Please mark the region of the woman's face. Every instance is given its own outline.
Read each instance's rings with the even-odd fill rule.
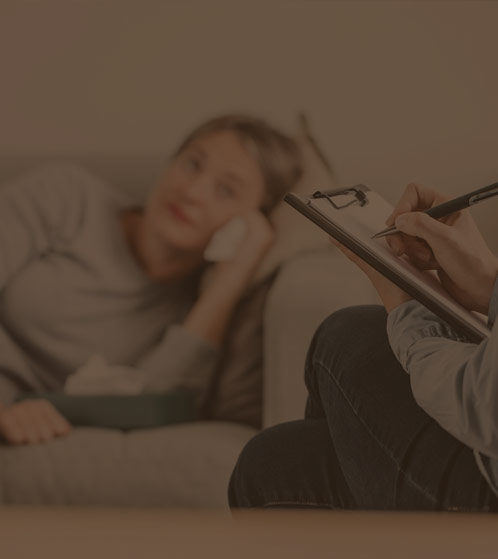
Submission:
[[[221,131],[204,135],[191,142],[172,161],[147,200],[144,214],[148,227],[172,248],[197,252],[202,252],[215,232],[232,218],[259,208],[264,198],[264,179],[258,163],[244,147],[237,136],[232,131]]]

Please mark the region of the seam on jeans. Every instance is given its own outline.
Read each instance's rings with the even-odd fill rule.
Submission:
[[[399,471],[404,472],[408,470],[404,468],[409,462],[413,453],[412,446],[419,441],[419,440],[424,434],[430,425],[430,419],[428,415],[426,420],[420,427],[412,438],[412,439],[403,456],[399,462]],[[405,475],[397,475],[395,484],[393,497],[395,505],[398,501],[398,496],[400,492],[400,488],[405,479]]]
[[[368,425],[358,413],[340,385],[333,375],[331,373],[327,366],[315,359],[315,363],[325,370],[332,380],[351,409],[366,431],[382,450],[396,465],[400,473],[404,475],[409,483],[428,498],[435,504],[439,504],[438,499],[429,493],[422,487],[406,472],[388,449],[378,439],[370,429]]]

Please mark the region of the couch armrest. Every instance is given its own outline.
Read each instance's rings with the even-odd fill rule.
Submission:
[[[307,350],[313,335],[320,323],[334,311],[347,306],[363,304],[379,304],[379,298],[366,276],[334,247],[323,247],[309,252],[298,254],[283,265],[268,296],[264,321],[264,358],[263,417],[263,427],[303,417],[306,398],[306,389],[304,383],[304,365]]]

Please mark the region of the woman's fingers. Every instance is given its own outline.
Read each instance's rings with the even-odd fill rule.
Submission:
[[[45,400],[35,400],[18,403],[0,410],[0,430],[5,439],[12,444],[33,444],[50,440],[55,437],[67,434],[71,430],[71,426],[65,419],[55,408],[51,403]]]
[[[61,436],[67,434],[71,429],[71,424],[57,411],[53,405],[46,401],[47,405],[42,411],[42,412],[46,422],[50,429],[52,434],[56,436]]]
[[[22,442],[26,442],[30,444],[33,444],[39,441],[38,427],[35,420],[31,417],[29,402],[24,402],[12,407],[12,411],[18,424],[22,430],[23,439]]]
[[[54,437],[54,432],[46,416],[47,410],[51,407],[50,403],[44,400],[39,400],[31,403],[34,404],[26,408],[26,413],[36,434],[36,440],[31,442],[40,442],[47,441]]]
[[[14,444],[22,444],[24,440],[24,432],[22,427],[19,423],[9,407],[3,407],[0,416],[0,431],[3,436],[9,443]]]

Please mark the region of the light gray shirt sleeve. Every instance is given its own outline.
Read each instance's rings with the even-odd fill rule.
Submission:
[[[496,413],[498,397],[498,324],[494,325],[490,337],[479,344],[468,343],[444,322],[418,302],[413,300],[399,306],[388,314],[387,330],[391,347],[398,360],[410,376],[411,387],[415,398],[419,405],[447,431],[468,446],[491,457],[498,458],[498,417]],[[498,282],[496,283],[490,308],[490,323],[497,315]]]
[[[143,372],[144,376],[143,392],[163,392],[179,386],[191,389],[197,393],[200,398],[205,394],[219,357],[219,352],[218,348],[206,340],[198,336],[182,325],[176,323],[167,329],[162,341],[141,357],[135,366]]]

